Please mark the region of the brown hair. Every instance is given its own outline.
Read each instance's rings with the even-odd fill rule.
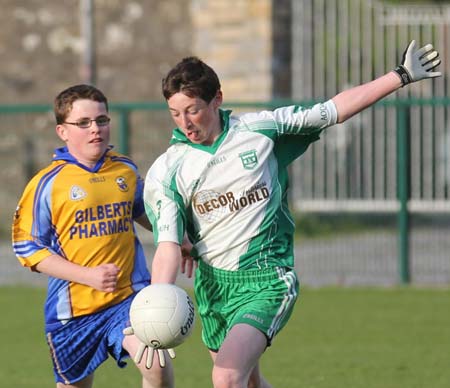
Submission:
[[[61,124],[64,123],[72,108],[74,102],[81,99],[86,99],[96,101],[105,104],[107,112],[108,110],[108,104],[106,96],[98,89],[91,85],[81,84],[72,86],[64,90],[57,95],[54,101],[54,112],[57,124]]]
[[[162,92],[166,100],[167,100],[175,94],[181,92],[190,97],[198,97],[209,103],[217,94],[221,87],[220,82],[217,75],[213,69],[198,58],[193,56],[185,58],[169,71],[167,75],[162,81]]]

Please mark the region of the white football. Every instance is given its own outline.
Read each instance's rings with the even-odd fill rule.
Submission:
[[[195,321],[195,316],[194,305],[190,297],[184,289],[172,284],[153,284],[144,288],[137,293],[131,304],[130,311],[130,320],[134,333],[140,341],[147,345],[160,349],[164,349],[176,347],[182,343],[191,335]]]

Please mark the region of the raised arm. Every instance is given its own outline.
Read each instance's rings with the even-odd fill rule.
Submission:
[[[403,86],[427,78],[432,78],[441,76],[441,72],[437,72],[431,71],[440,64],[439,54],[430,43],[419,49],[416,49],[416,42],[413,40],[408,46],[403,56],[402,63],[394,70],[374,80],[356,87],[349,89],[338,94],[332,99],[336,106],[338,118],[338,123],[341,123]]]
[[[338,94],[334,97],[332,99],[336,106],[338,123],[341,123],[375,103],[379,100],[400,88],[402,84],[400,79],[397,74],[393,71],[371,81],[344,91]]]

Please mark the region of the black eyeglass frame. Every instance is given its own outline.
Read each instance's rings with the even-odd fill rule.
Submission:
[[[110,117],[106,116],[101,116],[94,119],[83,118],[76,122],[63,122],[63,124],[67,124],[74,125],[80,128],[84,129],[88,129],[92,126],[92,122],[96,122],[97,126],[102,127],[106,126],[110,123],[111,119]]]

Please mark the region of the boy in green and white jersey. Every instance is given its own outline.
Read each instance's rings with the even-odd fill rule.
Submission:
[[[196,57],[185,58],[171,70],[163,81],[163,93],[176,126],[168,150],[154,162],[147,175],[144,192],[146,211],[151,222],[157,247],[152,266],[152,283],[175,282],[180,262],[182,271],[192,272],[192,262],[182,255],[180,247],[185,231],[193,244],[192,256],[199,264],[195,279],[195,293],[203,328],[202,336],[214,362],[212,377],[214,387],[271,387],[259,372],[259,358],[290,317],[298,294],[298,281],[294,270],[293,247],[294,224],[288,209],[287,196],[288,182],[287,165],[304,153],[311,142],[318,140],[321,132],[329,126],[340,123],[408,83],[442,75],[431,71],[440,63],[437,53],[430,44],[416,51],[414,40],[409,46],[399,67],[375,80],[340,93],[330,100],[307,109],[297,106],[284,107],[271,111],[232,116],[230,112],[220,109],[222,98],[220,82],[214,70]]]
[[[309,111],[291,107],[237,117],[231,116],[229,111],[218,110],[223,130],[215,142],[209,146],[190,142],[181,130],[175,130],[170,149],[154,163],[147,177],[146,196],[151,221],[159,226],[154,230],[156,241],[181,241],[183,230],[186,226],[190,239],[195,242],[196,256],[212,267],[231,271],[242,270],[255,270],[278,266],[293,268],[291,236],[294,230],[294,223],[287,209],[287,165],[305,150],[311,142],[318,139],[323,128],[336,123],[336,111],[333,103],[317,104]],[[166,199],[169,190],[174,200]],[[164,204],[165,209],[158,209],[159,204]],[[182,220],[192,220],[190,225]],[[284,136],[287,141],[280,141]]]

